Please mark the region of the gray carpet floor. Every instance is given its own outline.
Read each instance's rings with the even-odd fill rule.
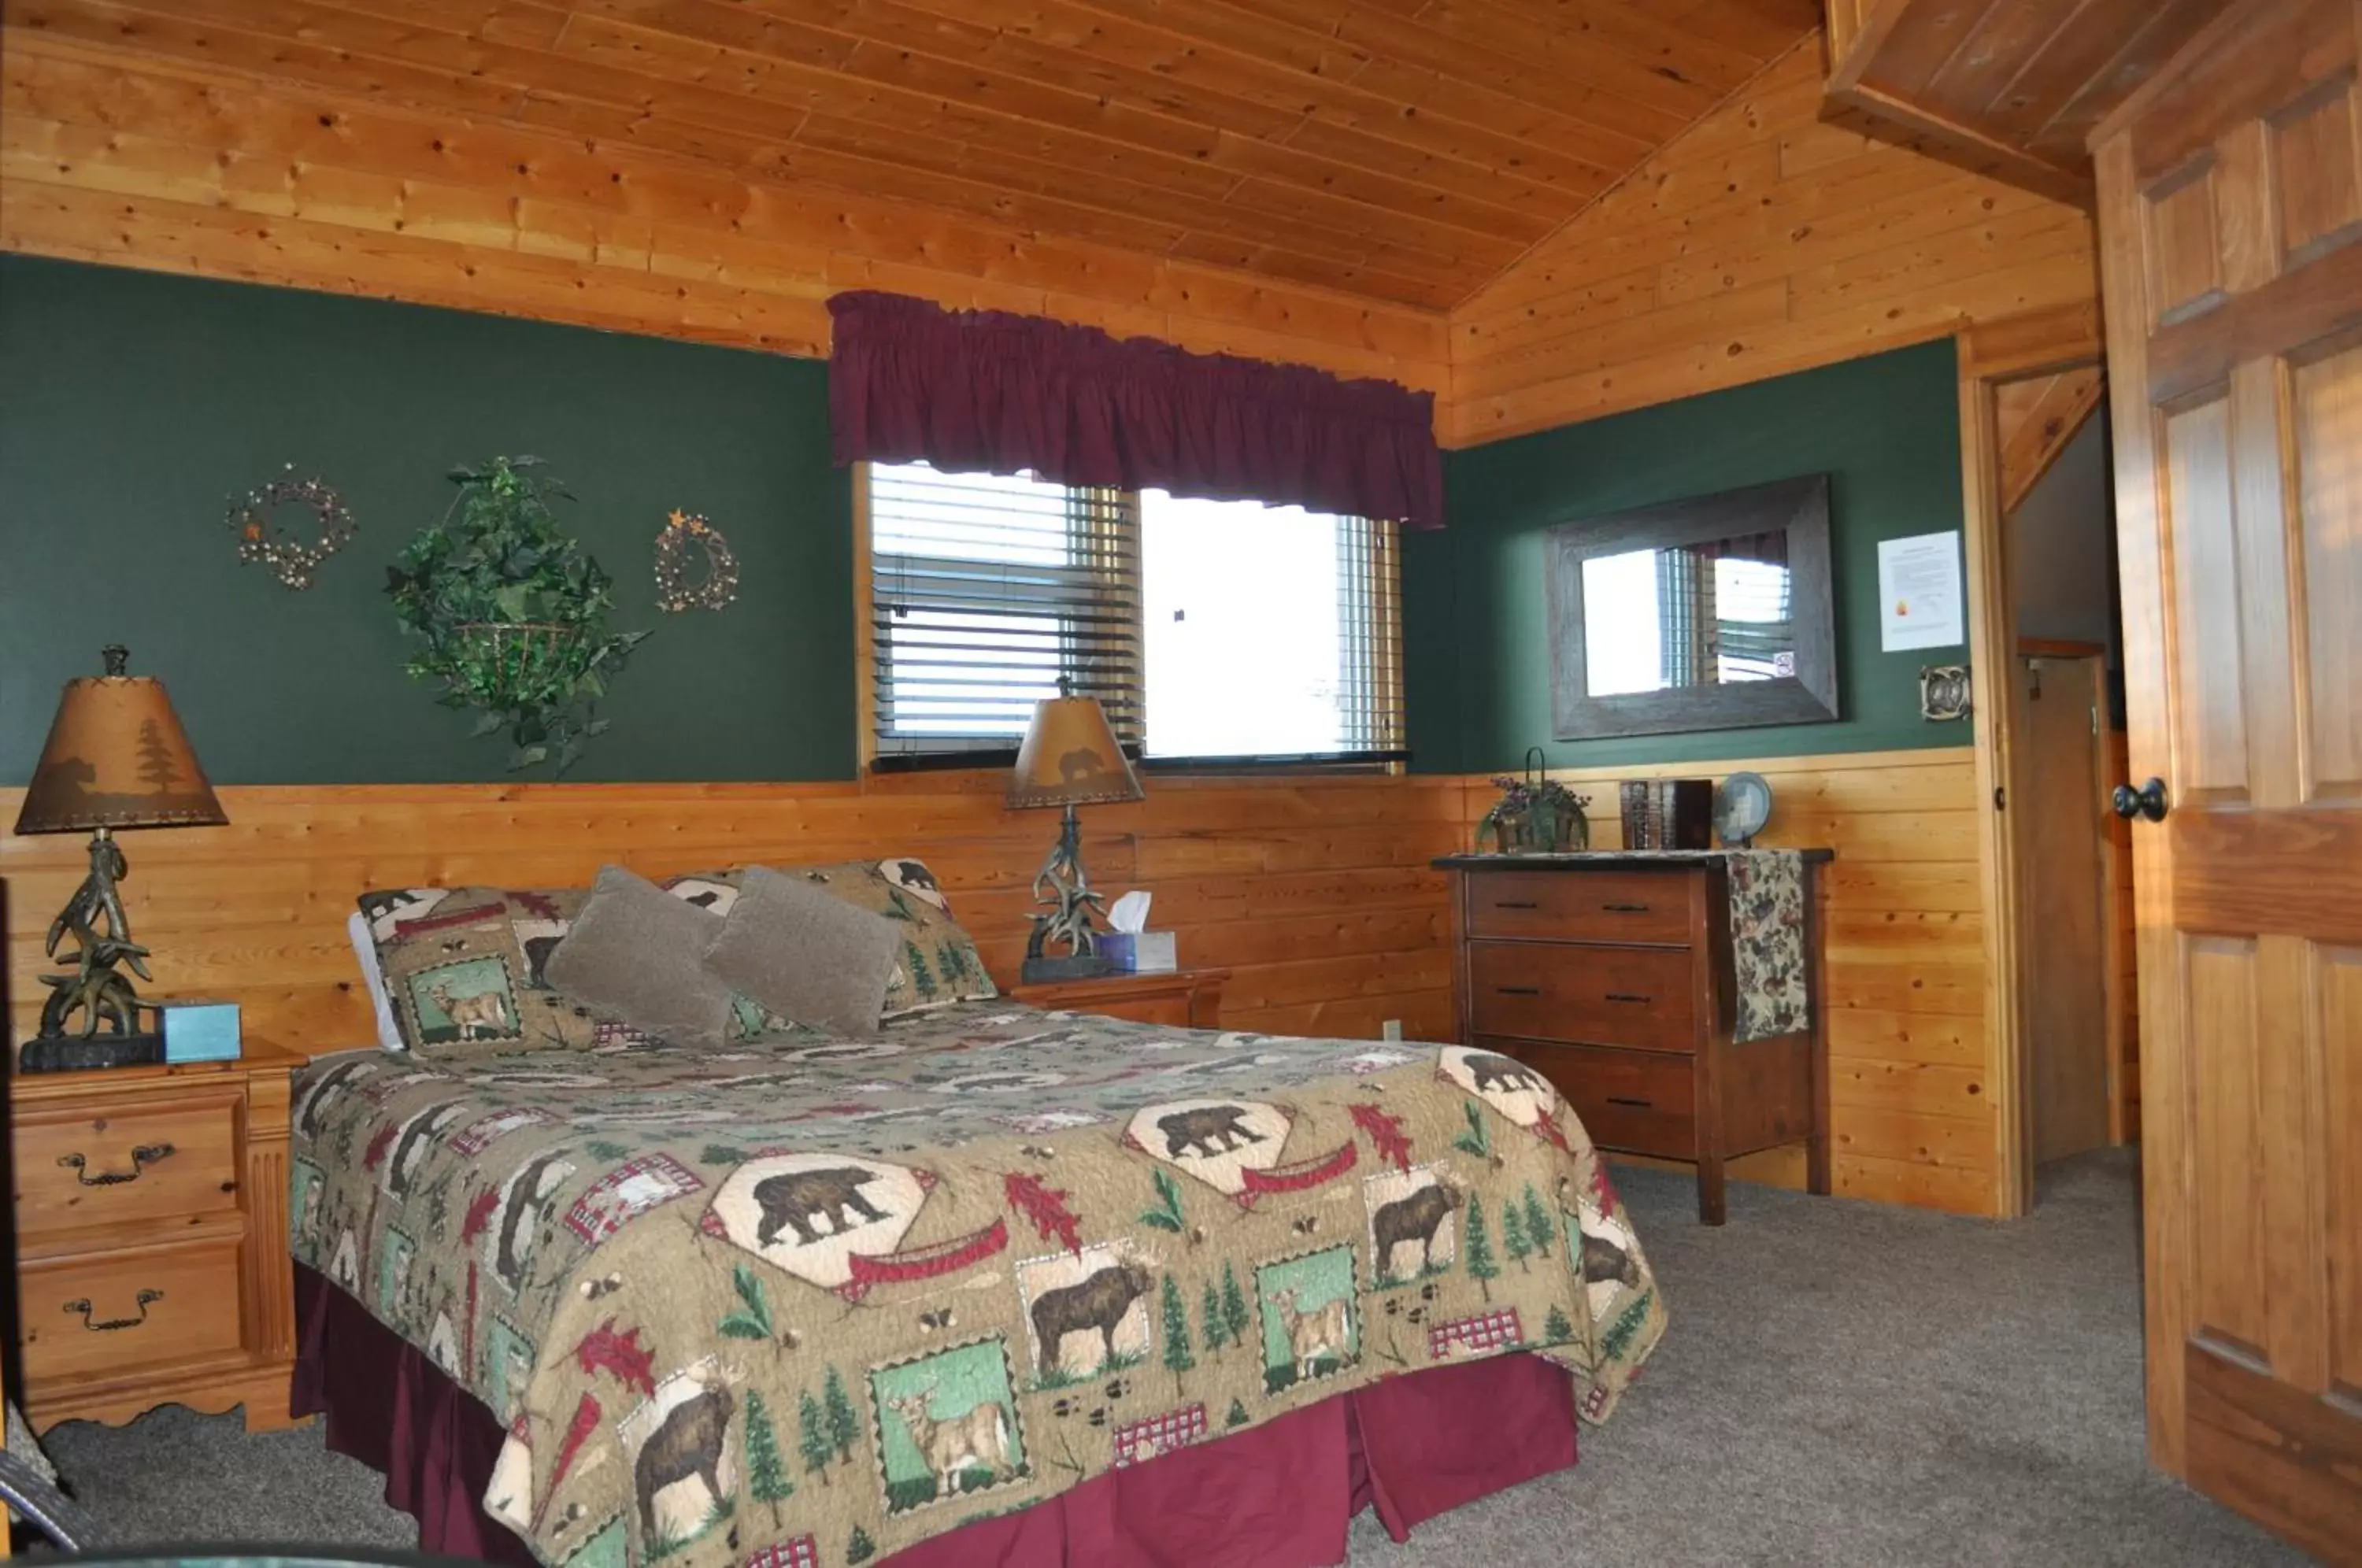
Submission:
[[[1686,1177],[1640,1169],[1618,1174],[1672,1309],[1669,1335],[1609,1427],[1584,1430],[1580,1465],[1429,1522],[1399,1546],[1365,1513],[1353,1526],[1350,1561],[1357,1568],[1473,1568],[1493,1564],[2279,1564],[2304,1560],[2229,1513],[2146,1468],[2143,1444],[2136,1165],[2114,1152],[2046,1169],[2033,1217],[2003,1225],[1736,1185],[1726,1228],[1698,1228]],[[78,1422],[54,1430],[46,1444],[76,1492],[123,1540],[257,1540],[414,1545],[412,1522],[384,1506],[376,1474],[325,1450],[316,1430],[248,1437],[236,1416],[206,1418],[172,1408],[115,1430]]]

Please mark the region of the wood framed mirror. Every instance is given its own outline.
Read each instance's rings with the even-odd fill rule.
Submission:
[[[1566,740],[1828,721],[1839,717],[1830,567],[1828,476],[1816,475],[1645,507],[1557,526],[1550,532],[1548,580],[1554,736]]]

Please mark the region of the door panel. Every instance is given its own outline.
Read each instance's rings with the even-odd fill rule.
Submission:
[[[2165,498],[2180,627],[2237,627],[2238,573],[2233,484],[2230,401],[2225,393],[2166,416],[2163,430],[2169,469]],[[2186,794],[2222,797],[2243,792],[2246,784],[2246,740],[2241,671],[2235,647],[2228,650],[2198,635],[2177,638],[2178,691],[2181,708],[2180,745],[2175,763],[2178,788]]]
[[[2362,1226],[2352,1220],[2362,1213],[2362,947],[2324,948],[2317,954],[2314,987],[2320,998],[2320,1027],[2324,1048],[2324,1141],[2331,1161],[2327,1183],[2330,1298],[2332,1304],[2330,1386],[2347,1399],[2362,1406]]]
[[[2133,779],[2166,778],[2170,814],[2133,830],[2141,994],[2149,1420],[2153,1460],[2328,1560],[2362,1563],[2362,200],[2356,0],[2246,0],[2145,85],[2097,138]]]
[[[2349,347],[2297,367],[2292,381],[2300,526],[2294,571],[2301,584],[2308,679],[2306,683],[2309,778],[2302,787],[2305,800],[2362,793],[2362,708],[2351,685],[2355,670],[2362,669],[2362,529],[2356,521],[2362,511],[2362,346]]]
[[[2354,237],[2348,227],[2362,222],[2362,166],[2357,166],[2354,100],[2348,83],[2335,79],[2301,98],[2269,122],[2273,171],[2279,191],[2281,247],[2301,264],[2310,248],[2322,248]]]
[[[2195,1077],[2211,1088],[2193,1108],[2191,1161],[2196,1213],[2197,1264],[2192,1330],[2268,1364],[2269,1331],[2264,1301],[2252,1286],[2266,1271],[2265,1232],[2257,1220],[2267,1206],[2256,1047],[2257,944],[2235,938],[2199,936],[2187,941],[2188,1028]]]

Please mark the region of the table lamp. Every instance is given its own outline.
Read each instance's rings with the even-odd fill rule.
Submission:
[[[44,950],[51,959],[76,965],[75,974],[40,976],[51,991],[41,1011],[38,1034],[23,1050],[19,1068],[33,1071],[107,1066],[163,1060],[161,1034],[138,1028],[143,1004],[118,963],[148,980],[147,949],[132,941],[117,885],[127,875],[127,863],[113,834],[125,829],[222,824],[227,822],[160,681],[127,674],[127,649],[112,645],[103,650],[105,674],[68,681],[14,829],[19,834],[92,831],[89,875],[49,928]],[[71,934],[79,950],[61,955],[60,945]]]
[[[1081,860],[1077,805],[1142,800],[1144,792],[1096,698],[1073,694],[1068,680],[1060,679],[1060,697],[1039,701],[1018,755],[1007,801],[1013,808],[1063,807],[1060,837],[1032,884],[1037,901],[1051,907],[1032,916],[1032,925],[1021,977],[1029,983],[1091,977],[1109,972],[1109,966],[1097,955],[1091,913],[1104,897],[1089,889]],[[1064,956],[1046,955],[1045,943],[1063,942],[1070,951]]]

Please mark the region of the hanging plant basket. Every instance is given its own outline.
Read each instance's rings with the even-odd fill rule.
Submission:
[[[469,622],[454,627],[450,643],[471,704],[491,711],[525,710],[567,695],[573,657],[582,640],[581,625],[546,622]]]
[[[569,498],[557,481],[530,472],[535,458],[499,459],[450,475],[460,491],[445,520],[412,537],[389,572],[387,590],[401,623],[424,645],[407,664],[412,677],[440,682],[439,703],[478,712],[477,735],[506,732],[513,745],[512,770],[553,760],[561,775],[608,723],[595,714],[611,679],[646,632],[609,633],[604,621],[613,605],[613,580],[559,525],[547,502]]]

